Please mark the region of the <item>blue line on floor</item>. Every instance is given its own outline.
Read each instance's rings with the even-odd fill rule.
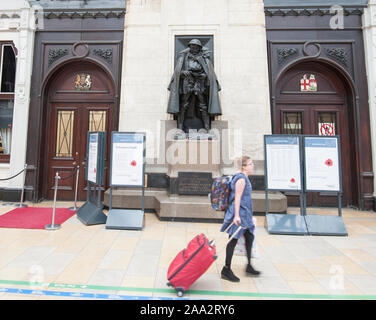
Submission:
[[[11,293],[15,294],[36,295],[44,296],[67,297],[88,299],[96,299],[119,300],[190,300],[186,298],[159,297],[145,296],[132,296],[112,294],[104,294],[88,293],[72,292],[58,291],[36,290],[27,289],[7,288],[0,288],[0,293]]]

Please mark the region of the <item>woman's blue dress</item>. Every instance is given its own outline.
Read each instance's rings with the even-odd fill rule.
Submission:
[[[225,214],[224,221],[220,231],[224,232],[233,221],[235,212],[235,200],[234,202],[235,194],[235,186],[236,182],[240,179],[245,179],[246,183],[241,199],[239,214],[241,220],[242,230],[233,238],[238,239],[244,233],[247,228],[252,234],[255,227],[252,220],[253,214],[253,205],[251,196],[252,194],[252,187],[250,182],[247,176],[243,173],[237,173],[233,178],[231,182],[231,193],[229,198],[230,204]],[[227,232],[230,236],[234,234],[238,229],[238,225],[237,227],[234,223]]]

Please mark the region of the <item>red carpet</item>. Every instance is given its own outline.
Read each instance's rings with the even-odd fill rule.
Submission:
[[[0,227],[7,228],[13,228],[36,229],[44,229],[45,225],[52,223],[52,218],[53,208],[26,207],[27,208],[17,208],[0,216]],[[61,224],[74,215],[77,212],[64,208],[56,208],[55,213],[55,217],[54,224]]]

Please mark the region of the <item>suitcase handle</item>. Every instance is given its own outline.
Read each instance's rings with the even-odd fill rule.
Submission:
[[[227,242],[227,243],[231,241],[240,231],[240,230],[244,228],[240,225],[233,235],[231,236]],[[224,231],[225,232],[227,232],[231,227],[232,225],[233,227],[234,223],[233,221]],[[225,245],[221,250],[217,251],[218,253],[223,251],[226,247]]]
[[[240,225],[234,234],[229,238],[228,242],[229,242],[238,234],[241,229],[242,229],[244,228]],[[234,222],[232,222],[225,230],[224,232],[227,232],[234,224]]]

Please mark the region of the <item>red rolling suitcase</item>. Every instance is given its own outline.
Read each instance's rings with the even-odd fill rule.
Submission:
[[[191,285],[210,267],[217,257],[216,252],[216,248],[213,240],[210,242],[204,234],[198,235],[190,241],[186,249],[180,251],[171,263],[168,270],[167,275],[168,282],[167,285],[175,288],[179,297],[183,296],[184,292],[188,290]],[[241,225],[228,241],[229,241],[242,229]],[[231,227],[232,223],[228,228],[229,229]]]
[[[213,242],[209,242],[204,234],[198,235],[190,241],[186,249],[180,251],[173,261],[170,264],[167,275],[168,281],[167,285],[175,288],[179,297],[182,297],[185,291],[207,270],[217,257],[216,254],[216,248]]]

